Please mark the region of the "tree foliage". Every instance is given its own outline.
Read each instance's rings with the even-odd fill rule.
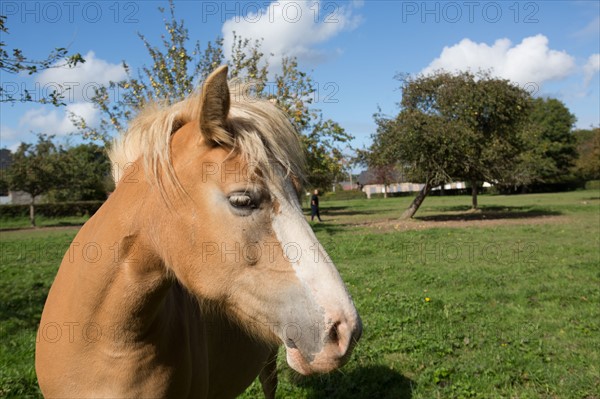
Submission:
[[[387,198],[387,186],[392,183],[397,182],[399,177],[404,176],[402,164],[398,161],[399,157],[397,153],[399,148],[390,146],[389,142],[392,138],[390,133],[394,128],[395,120],[387,118],[381,113],[381,108],[373,115],[377,128],[374,138],[376,138],[368,150],[357,150],[356,155],[355,162],[368,167],[365,177],[368,181],[362,181],[361,184],[382,184],[386,188],[384,192],[384,198]],[[419,177],[412,177],[419,181]]]
[[[52,136],[47,136],[39,134],[36,144],[21,143],[17,150],[12,155],[12,162],[7,172],[7,178],[8,188],[12,191],[21,191],[30,195],[30,221],[32,226],[35,226],[35,201],[36,197],[47,193],[61,184],[64,175],[61,172],[59,150],[52,140]]]
[[[535,98],[529,119],[529,125],[524,132],[531,139],[529,156],[537,161],[531,165],[533,169],[533,182],[548,183],[556,183],[574,179],[572,171],[577,157],[576,138],[572,133],[572,129],[576,121],[575,117],[561,101],[551,98]]]
[[[473,74],[469,72],[454,74],[441,71],[427,76],[400,76],[402,95],[399,114],[394,119],[376,115],[377,131],[373,138],[373,144],[366,159],[368,163],[397,163],[411,179],[425,183],[425,187],[404,216],[412,217],[431,188],[437,185],[454,180],[464,180],[471,182],[473,190],[473,208],[477,208],[477,186],[481,181],[498,182],[512,179],[517,157],[527,147],[520,133],[527,118],[531,99],[527,92],[506,80],[495,78],[486,73]]]
[[[578,157],[575,169],[578,176],[583,180],[600,180],[600,128],[597,127],[592,129],[587,129],[577,130],[572,134],[576,138]]]
[[[50,68],[71,68],[85,61],[82,56],[78,53],[68,56],[68,48],[54,48],[45,59],[33,59],[26,56],[22,50],[17,48],[9,49],[4,41],[0,39],[0,71],[5,74],[15,74],[26,73],[30,75],[37,73]],[[0,102],[5,103],[14,103],[18,101],[25,102],[38,102],[44,104],[51,104],[57,106],[66,105],[63,101],[65,90],[53,90],[45,97],[37,98],[31,95],[30,91],[24,90],[21,92],[19,97],[15,97],[15,93],[9,92],[3,84],[0,88]],[[7,17],[0,14],[0,32],[4,38],[8,35],[9,31],[6,25]]]
[[[69,147],[56,144],[53,136],[39,134],[35,144],[23,143],[18,148],[11,156],[11,162],[3,177],[8,190],[25,192],[30,195],[30,219],[33,227],[35,223],[35,209],[36,199],[43,195],[45,202],[67,202],[97,200],[102,200],[106,199],[107,192],[111,190],[112,179],[110,175],[110,162],[104,148],[92,143],[81,144]]]
[[[112,191],[114,183],[112,182],[110,161],[104,148],[94,143],[87,143],[74,146],[66,147],[59,147],[59,172],[61,176],[61,182],[48,193],[47,198],[50,202],[67,202],[79,201],[102,200],[106,199],[107,192]]]
[[[124,132],[127,122],[149,103],[158,101],[165,104],[171,104],[181,100],[192,93],[201,81],[216,68],[224,63],[228,64],[231,78],[252,82],[252,94],[262,98],[273,100],[289,117],[290,121],[301,135],[308,161],[309,184],[322,189],[326,188],[343,173],[339,144],[346,142],[352,138],[337,122],[323,118],[321,111],[312,105],[318,88],[310,75],[300,69],[296,59],[284,57],[276,74],[269,81],[269,66],[266,55],[261,51],[261,40],[252,40],[235,35],[229,57],[225,58],[225,49],[221,38],[208,42],[203,49],[198,41],[190,45],[188,30],[183,21],[176,18],[174,2],[170,2],[169,10],[161,9],[165,31],[160,46],[152,45],[144,35],[139,35],[151,59],[151,64],[140,68],[134,76],[130,66],[124,63],[124,67],[128,75],[126,79],[98,89],[92,101],[100,110],[102,114],[100,125],[96,127],[89,126],[84,119],[72,116],[73,120],[85,137],[102,140],[108,143],[115,132]]]

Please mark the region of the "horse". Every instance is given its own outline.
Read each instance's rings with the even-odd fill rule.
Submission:
[[[40,388],[46,398],[232,398],[242,393],[258,376],[266,398],[274,398],[277,382],[277,352],[283,344],[288,365],[300,374],[326,373],[345,365],[363,329],[360,318],[339,273],[304,217],[299,200],[305,166],[298,135],[283,112],[270,101],[260,100],[229,84],[226,65],[211,73],[197,92],[173,105],[148,104],[130,123],[126,133],[115,140],[109,154],[116,186],[104,204],[79,231],[64,256],[45,303],[37,335],[35,365]]]

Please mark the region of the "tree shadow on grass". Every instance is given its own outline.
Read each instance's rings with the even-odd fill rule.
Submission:
[[[344,399],[348,398],[357,399],[411,399],[414,382],[400,373],[382,364],[355,368],[347,372],[343,370],[329,374],[304,377],[295,374],[292,380],[295,384],[308,390],[307,399]]]
[[[340,216],[345,216],[368,215],[374,215],[382,212],[385,211],[381,209],[377,210],[359,210],[361,209],[342,211],[331,211],[330,213],[329,209],[325,208],[326,209],[321,210],[321,214],[324,215],[329,215],[333,217]]]
[[[323,205],[320,209],[320,214],[332,217],[341,216],[366,215],[370,215],[379,213],[383,210],[368,210],[360,208],[355,208],[347,206],[334,206],[328,207]],[[305,208],[304,213],[310,215],[310,208]]]
[[[323,216],[324,222],[310,222],[312,228],[315,233],[320,232],[324,232],[330,235],[334,235],[340,232],[344,231],[344,226],[339,224],[331,224],[327,223],[327,219]]]
[[[557,211],[538,209],[533,209],[528,207],[510,206],[482,206],[479,210],[473,211],[467,206],[453,206],[451,207],[438,208],[435,210],[440,210],[447,213],[415,217],[415,219],[425,221],[460,221],[483,220],[518,219],[533,218],[562,215],[562,213]]]

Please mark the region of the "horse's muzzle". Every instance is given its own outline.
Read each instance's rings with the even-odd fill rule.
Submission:
[[[362,323],[360,318],[357,314],[350,320],[339,320],[329,324],[327,329],[323,333],[323,344],[321,350],[315,354],[305,354],[294,341],[290,340],[286,341],[286,352],[288,365],[301,374],[308,375],[315,373],[327,373],[343,366],[348,360],[354,347],[362,335]]]

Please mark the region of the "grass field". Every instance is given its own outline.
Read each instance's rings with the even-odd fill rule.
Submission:
[[[339,201],[323,202],[323,223],[312,226],[338,267],[353,296],[364,323],[364,334],[350,361],[342,370],[328,375],[303,378],[291,371],[280,355],[278,398],[573,398],[600,399],[600,196],[598,191],[579,191],[570,193],[480,197],[481,212],[468,212],[469,197],[433,197],[426,200],[415,221],[401,222],[394,220],[409,203],[410,198]],[[66,229],[2,232],[0,238],[0,397],[39,397],[33,365],[35,334],[45,297],[64,252],[77,229]],[[263,397],[256,382],[242,397]]]

